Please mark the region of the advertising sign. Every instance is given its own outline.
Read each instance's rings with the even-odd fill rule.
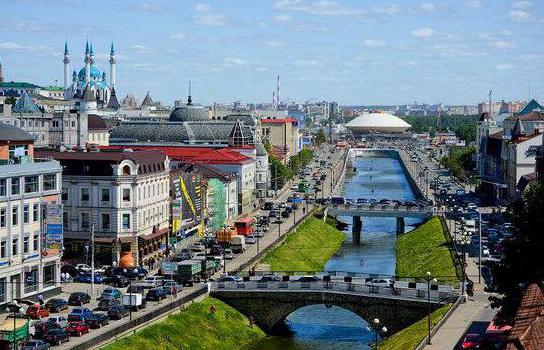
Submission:
[[[45,240],[45,244],[42,248],[42,255],[53,255],[58,254],[62,251],[63,243],[63,208],[62,204],[54,203],[46,203],[46,217]]]

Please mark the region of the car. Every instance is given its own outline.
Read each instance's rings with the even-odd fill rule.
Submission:
[[[75,269],[80,272],[91,272],[92,270],[92,269],[89,265],[82,263],[80,263],[75,265]]]
[[[60,345],[65,342],[68,342],[70,339],[69,333],[66,330],[57,328],[56,329],[52,329],[48,330],[44,336],[45,341],[52,345]]]
[[[276,210],[272,210],[271,212],[270,210],[269,217],[270,218],[276,218],[278,216],[278,212]]]
[[[49,317],[46,322],[46,327],[47,329],[58,328],[66,328],[68,324],[68,319],[67,321],[66,317],[60,316],[56,316],[58,317]]]
[[[127,278],[132,279],[140,279],[145,277],[148,273],[148,271],[143,268],[136,266],[138,267],[124,268],[120,267],[116,267],[111,270],[111,274],[114,275],[121,275]]]
[[[286,210],[285,210],[281,212],[281,217],[284,218],[288,218],[290,217],[290,213]]]
[[[102,311],[106,311],[110,310],[113,306],[120,304],[119,300],[118,299],[110,298],[101,298],[96,309]]]
[[[464,350],[469,349],[478,349],[480,346],[481,340],[481,336],[478,334],[474,334],[470,333],[472,334],[466,334],[459,348]]]
[[[61,273],[67,273],[71,276],[75,276],[79,271],[74,266],[70,264],[64,263],[61,267]]]
[[[245,243],[248,244],[255,244],[257,241],[257,237],[252,235],[248,235],[250,236],[245,237]]]
[[[72,309],[72,310],[68,315],[68,320],[71,321],[85,321],[92,315],[92,311],[88,308],[84,307],[76,307]]]
[[[288,212],[289,214],[293,212],[293,210],[292,206],[288,206],[284,208],[284,211]]]
[[[134,285],[130,285],[127,289],[127,294],[144,294],[145,287],[143,285],[133,284]]]
[[[166,298],[167,294],[163,287],[158,287],[149,290],[146,295],[146,300],[149,301],[159,301]]]
[[[127,287],[130,283],[129,279],[126,277],[122,275],[112,275],[104,279],[103,283],[106,284],[111,285],[118,288],[122,288]]]
[[[204,244],[200,243],[197,242],[192,245],[191,250],[196,251],[204,251],[205,247]]]
[[[74,281],[76,282],[85,283],[91,283],[93,279],[92,277],[92,273],[88,272],[80,272],[74,277]],[[103,278],[101,274],[95,272],[94,275],[94,283],[100,284],[103,282]]]
[[[364,283],[368,286],[385,287],[390,287],[393,282],[394,284],[394,280],[390,279],[371,279],[367,281]]]
[[[45,304],[45,308],[47,308],[48,309],[50,313],[56,313],[66,309],[68,309],[69,306],[67,301],[63,299],[59,298],[53,298],[48,300]]]
[[[83,321],[72,321],[74,322],[69,322],[68,327],[67,325],[66,330],[70,335],[74,335],[79,337],[83,334],[89,333],[90,329],[90,327]]]
[[[95,269],[95,272],[97,272],[103,275],[108,275],[112,268],[112,266],[108,265],[103,265],[98,268]]]
[[[234,259],[234,255],[233,251],[229,248],[225,249],[224,248],[223,255],[224,259],[230,260]]]
[[[296,281],[300,282],[309,283],[313,282],[317,282],[321,280],[319,277],[310,275],[311,276],[303,276],[299,277]]]
[[[263,275],[260,279],[259,282],[276,282],[281,280],[280,277],[274,274],[265,274],[267,275]]]
[[[220,244],[219,246],[218,244],[212,246],[210,251],[210,255],[218,255],[222,254],[223,249]]]
[[[111,319],[118,320],[123,318],[129,315],[129,310],[126,306],[118,304],[109,309],[107,313],[108,318]]]
[[[252,235],[252,236],[261,238],[262,237],[265,235],[263,234],[264,230],[263,228],[259,228],[257,229],[256,229]],[[266,227],[268,231],[268,227],[266,225]],[[247,237],[246,239],[246,244],[247,242]]]
[[[26,311],[26,316],[27,316],[32,319],[39,319],[43,317],[48,317],[49,313],[48,309],[38,304],[34,304],[34,305],[29,306]]]
[[[183,287],[175,281],[173,280],[165,280],[163,286],[161,287],[163,287],[168,295],[172,295],[174,287],[175,287],[177,292],[181,291]]]
[[[121,298],[122,294],[118,289],[112,288],[107,288],[103,290],[100,296],[101,299],[117,299]]]
[[[50,348],[50,344],[42,340],[36,339],[32,339],[34,340],[30,340],[23,344],[23,345],[20,350],[49,350]]]
[[[467,208],[469,210],[476,210],[478,208],[476,204],[474,203],[468,203]]]
[[[91,298],[89,294],[82,292],[75,292],[69,295],[68,304],[74,306],[81,306],[90,302]]]
[[[164,276],[147,276],[140,281],[140,284],[147,288],[155,288],[160,286],[163,284]]]
[[[243,280],[241,278],[237,276],[227,275],[221,275],[217,280],[217,282],[238,282]]]
[[[94,313],[88,317],[85,321],[91,329],[101,328],[101,327],[109,324],[109,319],[106,313]]]

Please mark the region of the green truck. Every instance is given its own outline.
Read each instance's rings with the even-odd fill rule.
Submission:
[[[8,316],[0,325],[0,348],[5,349],[10,349],[14,348],[13,345],[14,342],[19,344],[28,339],[29,335],[29,320],[25,318],[20,317],[13,318],[13,316]]]
[[[177,274],[174,278],[183,284],[181,285],[188,286],[192,286],[196,281],[196,283],[200,282],[202,270],[202,262],[199,260],[185,260],[177,263]]]

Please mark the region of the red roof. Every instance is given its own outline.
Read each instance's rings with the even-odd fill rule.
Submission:
[[[289,123],[298,124],[298,120],[294,118],[281,118],[279,119],[261,119],[261,123],[283,123],[281,124]]]
[[[104,151],[129,149],[136,150],[156,150],[161,152],[167,155],[170,159],[178,161],[188,161],[205,153],[211,152],[215,149],[211,148],[201,147],[183,147],[161,146],[101,146],[100,149]]]
[[[521,302],[518,308],[512,329],[507,341],[507,350],[525,349],[528,350],[539,350],[544,349],[544,286],[540,283],[533,283],[527,287],[523,294]]]
[[[214,164],[242,164],[247,163],[253,161],[252,158],[246,156],[238,152],[232,150],[228,148],[218,150],[214,150],[201,155],[192,159],[192,161],[197,163]]]

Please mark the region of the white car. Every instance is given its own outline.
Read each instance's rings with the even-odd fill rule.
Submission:
[[[164,276],[147,276],[138,283],[143,286],[145,287],[143,288],[155,288],[163,285],[164,280]]]
[[[469,203],[467,206],[468,210],[476,210],[478,208],[476,204],[472,203]]]
[[[92,268],[90,266],[86,264],[80,263],[81,264],[77,264],[75,267],[76,270],[84,272],[91,272]]]
[[[365,284],[369,286],[386,287],[390,287],[393,282],[394,284],[394,280],[388,279],[373,279],[371,280],[366,282]]]
[[[255,236],[251,235],[250,235],[245,238],[245,242],[248,244],[255,244],[257,242],[257,238]]]
[[[232,250],[230,249],[226,249],[223,251],[223,255],[225,259],[230,260],[234,258],[234,254]]]

